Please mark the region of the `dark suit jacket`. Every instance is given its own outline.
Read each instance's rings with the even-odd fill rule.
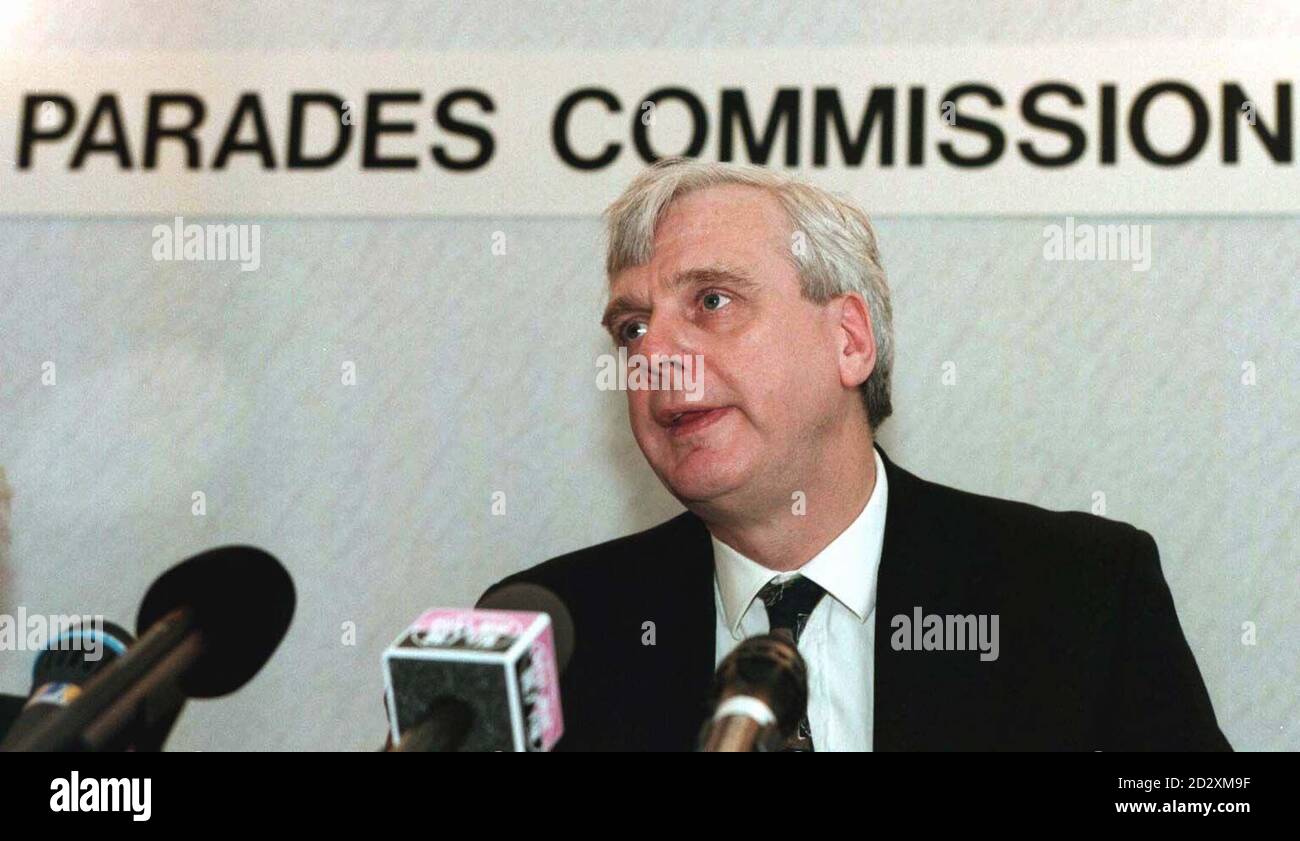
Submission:
[[[1152,536],[1131,526],[1085,513],[1049,511],[1027,504],[972,494],[923,480],[892,463],[881,450],[889,485],[883,552],[878,573],[875,652],[842,652],[843,657],[874,657],[874,750],[1230,750],[1180,626]],[[565,730],[559,750],[691,750],[705,718],[715,662],[715,609],[710,535],[699,517],[685,513],[646,531],[557,557],[497,583],[530,582],[550,588],[569,606],[577,643],[561,685]],[[905,651],[891,647],[892,617],[912,614],[916,606],[928,614],[998,614],[1001,650],[997,661],[981,661],[978,651]],[[646,622],[654,622],[654,645],[644,645]]]

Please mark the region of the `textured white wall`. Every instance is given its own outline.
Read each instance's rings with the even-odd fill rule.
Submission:
[[[229,264],[152,262],[152,220],[0,219],[0,462],[13,492],[8,545],[0,515],[0,611],[101,612],[128,625],[150,580],[181,557],[222,542],[255,542],[288,564],[299,587],[299,610],[284,646],[252,684],[228,699],[191,705],[170,743],[173,749],[372,748],[383,735],[379,652],[407,621],[430,604],[468,604],[493,579],[561,552],[648,526],[680,510],[645,466],[628,432],[621,396],[594,389],[594,355],[606,349],[596,321],[603,300],[598,220],[261,220],[262,270],[244,275]],[[1296,217],[1149,220],[1155,257],[1148,273],[1109,263],[1045,263],[1040,256],[1045,219],[877,219],[897,312],[896,412],[881,441],[899,463],[935,481],[1055,508],[1088,510],[1097,491],[1107,494],[1108,515],[1151,531],[1225,732],[1238,749],[1300,749],[1300,587],[1296,490],[1300,485],[1300,395],[1297,390],[1300,257]],[[1059,40],[1300,36],[1296,4],[872,3],[868,9],[800,2],[729,4],[519,4],[503,15],[498,4],[188,2],[163,15],[151,4],[35,2],[12,12],[0,48],[100,50],[307,49],[537,49],[942,43],[1045,43]],[[30,654],[1,653],[0,691],[25,692]],[[39,384],[43,361],[57,362],[58,386]],[[357,362],[358,385],[340,385],[342,361]],[[192,491],[207,493],[207,517],[190,515]],[[506,492],[507,516],[490,517],[491,493]],[[508,255],[492,257],[490,235],[506,232]],[[1258,366],[1256,387],[1239,384],[1243,361]],[[1258,645],[1241,645],[1241,624],[1257,623]],[[341,645],[341,623],[356,622],[356,646]],[[957,385],[940,384],[945,361],[957,364]]]

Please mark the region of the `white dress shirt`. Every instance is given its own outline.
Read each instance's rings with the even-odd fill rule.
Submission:
[[[818,554],[797,570],[779,574],[748,558],[713,536],[712,540],[715,566],[716,660],[718,664],[742,639],[769,631],[766,608],[756,596],[767,582],[802,575],[820,585],[827,593],[812,611],[797,645],[807,664],[809,681],[808,720],[815,751],[872,751],[876,581],[883,543],[888,488],[882,459],[874,449],[876,482],[869,500],[854,521]]]

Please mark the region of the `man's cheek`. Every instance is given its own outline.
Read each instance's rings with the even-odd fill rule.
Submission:
[[[630,399],[628,408],[631,426],[634,436],[643,447],[653,442],[657,426],[650,414],[648,405],[643,401]]]
[[[634,428],[642,426],[648,414],[648,406],[644,394],[634,390],[630,389],[626,391],[627,399],[627,406],[630,420]]]

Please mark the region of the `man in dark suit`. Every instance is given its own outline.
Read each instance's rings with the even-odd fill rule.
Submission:
[[[707,718],[712,677],[720,659],[743,638],[778,627],[788,628],[809,666],[809,710],[789,750],[1229,750],[1192,654],[1182,632],[1151,536],[1126,524],[967,493],[925,481],[892,462],[874,439],[891,410],[892,326],[889,295],[870,223],[860,209],[814,186],[759,168],[668,159],[642,173],[609,209],[607,330],[655,378],[627,390],[631,430],[652,469],[689,511],[651,529],[553,559],[497,583],[534,582],[555,591],[572,612],[577,645],[561,685],[566,729],[560,750],[690,750]]]

